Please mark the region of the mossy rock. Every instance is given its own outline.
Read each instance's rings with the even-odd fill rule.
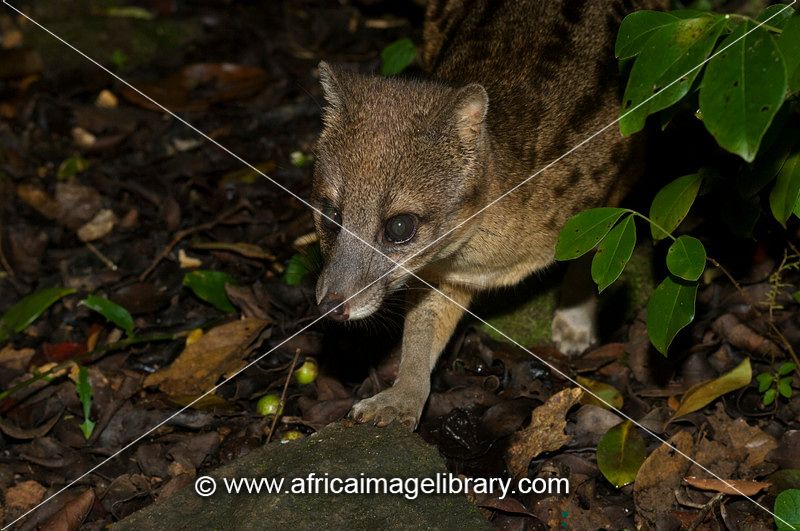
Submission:
[[[496,291],[481,296],[475,303],[475,313],[525,347],[550,342],[552,316],[558,304],[562,267],[555,267],[543,273],[534,275],[515,287]],[[638,246],[620,278],[600,296],[599,324],[601,339],[607,337],[635,316],[638,309],[645,305],[656,286],[652,247],[647,245]],[[495,339],[508,341],[489,326],[482,324],[478,326]]]
[[[460,494],[419,494],[415,499],[393,494],[245,494],[231,495],[226,493],[222,478],[285,478],[287,490],[292,478],[305,479],[311,472],[317,477],[359,478],[361,474],[371,478],[433,478],[448,471],[435,448],[427,444],[417,435],[397,426],[380,428],[364,425],[332,425],[307,438],[283,444],[266,445],[210,473],[217,483],[217,490],[209,497],[201,497],[190,487],[147,507],[111,527],[116,530],[163,529],[173,531],[188,529],[214,530],[219,529],[347,529],[351,530],[394,529],[489,529],[489,525],[476,507]]]

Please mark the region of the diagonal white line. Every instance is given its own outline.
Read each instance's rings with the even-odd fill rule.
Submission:
[[[186,410],[295,337],[300,334],[398,268],[402,268],[407,273],[447,299],[469,315],[485,324],[578,387],[605,403],[598,395],[557,368],[521,345],[513,339],[406,268],[403,265],[538,175],[569,155],[672,86],[685,76],[690,74],[743,38],[794,5],[797,0],[791,2],[765,20],[757,23],[754,27],[664,87],[660,93],[652,95],[569,150],[543,167],[527,178],[493,200],[480,210],[402,261],[398,262],[390,258],[359,236],[327,216],[314,206],[187,121],[168,109],[134,86],[14,6],[3,0],[4,4],[65,45],[125,85],[189,128],[305,205],[318,213],[394,264],[391,269],[310,323],[221,382],[120,449],[2,528],[6,529],[31,513],[150,434],[156,429]],[[714,477],[770,514],[776,519],[791,527],[787,522],[693,459],[618,409],[606,404],[613,410]]]

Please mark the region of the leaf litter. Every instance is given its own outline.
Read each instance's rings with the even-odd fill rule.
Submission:
[[[0,280],[0,393],[30,381],[0,398],[2,521],[7,523],[97,463],[316,318],[313,290],[315,259],[310,247],[301,255],[293,245],[314,231],[310,213],[252,172],[152,109],[152,103],[101,77],[89,63],[73,67],[66,94],[64,74],[29,44],[30,30],[1,14],[4,31],[17,36],[1,56],[21,58],[17,63],[0,60],[0,99],[0,262],[4,273]],[[466,322],[440,360],[419,433],[440,451],[452,472],[483,477],[562,477],[570,480],[570,493],[517,495],[507,501],[485,496],[474,500],[497,528],[771,528],[771,518],[731,489],[731,485],[768,507],[791,507],[795,497],[777,495],[800,487],[800,396],[795,392],[766,407],[750,374],[776,373],[783,360],[783,348],[738,293],[718,279],[700,287],[698,317],[666,359],[648,344],[645,313],[608,332],[602,345],[582,357],[568,360],[549,345],[530,345],[536,353],[585,385],[719,476],[715,477],[634,427],[518,348],[493,340]],[[420,11],[400,11],[400,25],[358,25],[352,33],[338,20],[363,20],[388,7],[377,1],[369,11],[350,6],[320,14],[321,1],[310,0],[300,12],[272,3],[242,7],[247,15],[235,15],[216,3],[205,4],[204,15],[176,6],[181,15],[205,25],[205,34],[193,37],[195,50],[221,50],[206,58],[189,46],[168,48],[125,77],[244,158],[305,197],[310,189],[311,155],[319,128],[317,57],[358,63],[363,71],[374,70],[385,45],[419,34]],[[388,316],[379,334],[322,324],[309,329],[216,390],[213,397],[180,414],[98,475],[90,475],[82,491],[63,495],[29,518],[26,525],[53,528],[103,527],[190,484],[193,477],[266,443],[273,428],[269,419],[255,415],[258,398],[287,389],[284,410],[274,427],[274,442],[291,433],[309,434],[346,416],[354,402],[390,386],[397,370],[396,343],[401,325]],[[797,302],[785,295],[772,317],[794,345],[800,344]],[[774,270],[779,260],[737,250],[741,274]],[[298,352],[297,366],[314,357],[320,374],[307,386],[286,378]],[[183,284],[187,272],[215,272],[199,294]],[[78,363],[87,368],[80,397],[68,375]],[[763,274],[746,287],[749,292],[769,293]],[[147,12],[157,24],[173,13],[172,8]],[[798,274],[789,272],[783,282],[800,286]],[[81,14],[55,12],[82,25]],[[310,16],[321,32],[307,32]],[[37,303],[16,307],[29,296]]]

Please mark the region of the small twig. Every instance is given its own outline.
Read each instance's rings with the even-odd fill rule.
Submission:
[[[85,242],[85,244],[90,251],[107,267],[112,271],[116,271],[119,269],[118,266],[107,257],[95,246],[90,242]]]
[[[284,405],[289,384],[296,364],[300,354],[300,349],[298,348],[295,352],[292,362],[286,377],[279,403],[278,412],[274,415],[266,443],[269,443],[274,433],[280,413]]]
[[[247,201],[241,201],[233,208],[224,212],[212,221],[189,228],[177,232],[173,238],[155,258],[147,269],[138,277],[139,281],[144,281],[156,268],[160,263],[173,249],[177,244],[185,238],[193,234],[211,229],[236,213],[245,208],[249,208]]]
[[[718,493],[713,497],[705,504],[700,508],[700,512],[687,528],[687,531],[695,531],[702,523],[706,518],[711,511],[718,505],[724,496],[722,493]]]

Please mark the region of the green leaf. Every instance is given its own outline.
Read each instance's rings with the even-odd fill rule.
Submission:
[[[676,179],[662,188],[657,194],[650,208],[649,217],[654,223],[664,229],[663,232],[651,223],[651,231],[654,239],[658,240],[668,237],[669,233],[676,229],[689,211],[697,196],[703,179],[701,175],[697,173],[684,176]]]
[[[636,233],[633,215],[629,215],[612,229],[599,245],[596,253],[592,260],[591,273],[593,279],[598,286],[598,290],[601,292],[614,282],[620,275],[632,255],[636,241]]]
[[[764,28],[757,28],[751,20],[737,26],[720,45],[721,52],[709,61],[700,89],[700,109],[706,129],[714,136],[720,146],[750,162],[754,160],[764,135],[783,102],[787,89],[786,72],[782,55],[773,37]]]
[[[760,373],[756,378],[758,385],[758,392],[763,393],[771,387],[774,380],[772,375],[768,373]]]
[[[781,127],[777,132],[778,139],[767,149],[762,149],[754,163],[751,172],[739,174],[743,176],[737,185],[740,194],[745,197],[755,196],[775,178],[781,170],[792,153],[800,151],[800,132],[797,127],[800,122],[792,120],[786,127]],[[772,127],[776,126],[774,122]]]
[[[294,254],[289,260],[286,268],[282,277],[283,282],[288,285],[300,285],[308,275],[318,269],[318,267],[322,262],[321,250],[318,244],[305,247],[302,252]]]
[[[310,268],[305,256],[300,253],[295,253],[289,260],[286,268],[283,274],[282,279],[285,284],[293,286],[301,284],[305,278],[310,272]]]
[[[91,295],[79,303],[100,314],[110,322],[125,331],[128,337],[134,337],[133,329],[134,323],[131,314],[123,307],[103,297]]]
[[[0,319],[0,344],[10,338],[12,334],[23,330],[40,316],[49,307],[63,297],[75,293],[75,289],[69,288],[54,287],[41,290],[25,297],[9,308],[6,312]]]
[[[800,202],[800,149],[798,151],[789,156],[778,173],[769,197],[770,208],[776,220],[785,227],[788,219],[797,209],[798,202]]]
[[[687,94],[701,69],[701,64],[709,55],[725,26],[725,19],[716,15],[708,14],[699,17],[679,20],[673,24],[666,25],[657,30],[645,43],[634,64],[625,91],[619,124],[621,133],[626,136],[643,129],[647,116],[664,109],[677,102]]]
[[[775,4],[765,8],[756,18],[757,21],[767,24],[772,27],[782,28],[790,17],[794,14],[795,10],[790,6],[786,4]]]
[[[745,358],[737,367],[715,379],[695,385],[684,394],[677,410],[671,420],[675,419],[701,409],[723,395],[746,386],[750,384],[752,377],[752,371],[749,358]]]
[[[777,390],[774,388],[769,388],[764,394],[762,401],[763,405],[768,406],[772,404],[775,400],[777,396]]]
[[[786,376],[796,369],[796,364],[792,362],[784,362],[779,368],[777,372],[779,376]]]
[[[56,177],[60,180],[67,180],[87,170],[89,166],[89,162],[81,157],[79,156],[74,156],[66,159],[58,166]]]
[[[188,287],[193,291],[196,296],[205,301],[210,303],[218,309],[227,313],[233,313],[235,308],[229,299],[225,290],[225,284],[234,284],[233,279],[227,274],[222,272],[207,270],[197,270],[186,274],[183,279],[183,285]]]
[[[383,76],[390,76],[398,74],[407,68],[413,61],[417,53],[417,49],[413,42],[408,38],[401,38],[385,47],[381,53],[381,61],[382,59],[381,72]]]
[[[90,418],[91,412],[92,396],[93,392],[87,368],[83,366],[79,366],[78,379],[76,385],[76,389],[83,411],[84,422],[80,426],[82,432],[87,441],[91,436],[96,425]]]
[[[782,53],[785,64],[790,92],[793,93],[800,91],[800,16],[793,16],[784,26],[781,36],[778,38],[777,43]]]
[[[648,334],[652,343],[660,352],[666,356],[670,344],[679,331],[689,324],[694,319],[697,282],[688,282],[668,275],[659,285],[650,297],[647,308],[647,324]]]
[[[649,38],[658,30],[666,25],[678,23],[678,18],[668,13],[658,11],[640,10],[632,13],[625,17],[618,31],[615,49],[615,54],[618,59],[626,59],[638,55]]]
[[[786,398],[791,398],[793,393],[791,388],[792,378],[790,377],[786,377],[779,380],[777,388],[779,393]]]
[[[779,517],[775,519],[778,531],[795,531],[800,530],[800,489],[789,489],[782,492],[776,497],[774,507],[774,513]]]
[[[685,280],[694,281],[698,280],[705,269],[706,253],[704,246],[699,240],[691,236],[686,235],[682,235],[672,244],[668,250],[666,259],[667,267],[672,274]]]
[[[630,420],[626,420],[607,431],[598,443],[596,455],[598,467],[606,479],[615,487],[620,488],[633,482],[639,469],[646,459],[646,448],[643,439]]]
[[[576,381],[594,393],[597,397],[587,393],[583,395],[581,402],[585,404],[590,404],[608,409],[612,408],[621,409],[624,404],[624,399],[620,391],[613,386],[609,384],[580,376],[576,376]]]
[[[603,207],[583,211],[569,219],[561,231],[556,245],[555,256],[556,260],[569,260],[581,256],[595,247],[609,232],[616,223],[628,210],[620,208]]]

